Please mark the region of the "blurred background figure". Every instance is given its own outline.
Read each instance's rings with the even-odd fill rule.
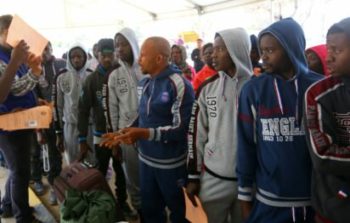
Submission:
[[[171,63],[181,70],[185,78],[191,82],[192,82],[193,79],[196,73],[194,68],[188,64],[187,65],[186,58],[187,60],[187,55],[185,47],[180,45],[173,45],[171,48]]]
[[[258,47],[258,40],[257,38],[254,34],[250,36],[251,45],[251,49],[250,56],[253,68],[253,72],[255,76],[259,76],[262,72],[263,74],[262,64],[258,61],[260,61],[260,53]]]
[[[204,45],[202,49],[202,57],[205,64],[203,68],[197,73],[192,82],[194,91],[196,92],[202,83],[206,80],[218,72],[213,68],[212,52],[213,54],[213,45],[212,43],[208,43]]]
[[[202,55],[202,50],[203,40],[199,38],[196,42],[197,42],[197,48],[194,49],[191,54],[191,58],[194,63],[194,67],[196,72],[198,72],[203,68],[204,64],[202,60],[201,53]]]
[[[325,44],[321,44],[321,45],[314,46],[307,49],[305,53],[306,55],[308,65],[309,69],[317,73],[321,74],[325,76],[329,76],[330,75],[328,70],[327,67],[326,59],[327,55],[327,49]]]

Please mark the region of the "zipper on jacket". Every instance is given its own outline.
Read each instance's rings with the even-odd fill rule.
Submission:
[[[155,82],[157,80],[153,79],[155,80],[152,80],[151,86],[152,84],[151,89],[151,93],[149,98],[147,102],[147,116],[149,116],[150,110],[150,106],[151,100],[153,95]]]

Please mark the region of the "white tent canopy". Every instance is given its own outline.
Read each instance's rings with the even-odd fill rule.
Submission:
[[[152,35],[163,35],[171,41],[177,39],[180,33],[186,31],[195,31],[206,41],[212,41],[216,31],[239,26],[244,27],[248,32],[257,34],[260,30],[279,18],[292,16],[302,25],[305,31],[308,45],[324,42],[325,34],[328,27],[333,23],[349,15],[346,10],[347,0],[311,0],[307,1],[299,0],[175,0],[53,0],[0,0],[0,14],[17,14],[53,42],[54,48],[61,52],[65,50],[73,43],[80,42],[91,48],[92,44],[100,38],[108,37],[112,38],[117,31],[126,26],[133,28],[141,41],[145,38]]]

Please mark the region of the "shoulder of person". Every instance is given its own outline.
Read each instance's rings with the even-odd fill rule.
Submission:
[[[196,96],[199,96],[200,94],[203,90],[204,89],[214,82],[218,80],[219,80],[220,76],[218,73],[208,78],[204,81],[201,84],[198,88],[197,93],[196,91]]]
[[[55,81],[57,82],[63,74],[67,73],[69,71],[65,68],[61,68],[63,69],[60,69],[55,77]]]
[[[62,68],[60,69],[59,70],[59,71],[57,75],[60,75],[69,71],[68,70],[67,68]]]
[[[86,71],[87,73],[91,73],[94,72],[91,68],[87,68]]]

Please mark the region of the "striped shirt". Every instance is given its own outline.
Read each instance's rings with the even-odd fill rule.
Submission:
[[[39,80],[39,76],[34,75],[30,69],[25,75],[21,77],[15,76],[15,77],[12,83],[11,90],[10,90],[13,95],[16,96],[22,96],[34,89]],[[0,76],[4,73],[7,67],[7,64],[3,61],[0,60]]]

